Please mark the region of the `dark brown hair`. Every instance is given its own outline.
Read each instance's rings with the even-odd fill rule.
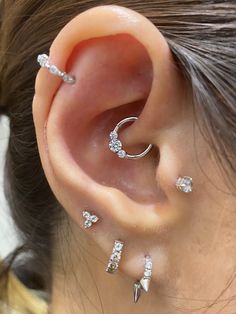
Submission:
[[[52,41],[63,26],[72,18],[79,13],[94,6],[108,4],[122,5],[135,10],[149,18],[160,30],[167,40],[176,61],[191,89],[196,116],[201,125],[206,139],[212,147],[221,162],[227,169],[231,169],[231,174],[236,175],[236,97],[235,93],[236,79],[236,7],[235,0],[135,0],[100,1],[94,0],[19,0],[2,0],[0,11],[1,15],[0,36],[0,111],[9,117],[10,123],[10,134],[5,167],[5,193],[10,206],[13,218],[18,228],[26,249],[31,252],[41,270],[49,270],[51,263],[52,234],[63,211],[52,192],[45,177],[39,157],[32,115],[32,101],[34,93],[34,83],[38,66],[35,59],[39,53],[48,52]],[[45,288],[50,289],[50,271],[41,272]]]

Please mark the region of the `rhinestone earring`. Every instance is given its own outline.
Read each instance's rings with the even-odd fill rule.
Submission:
[[[176,186],[179,191],[180,189],[180,191],[185,193],[189,193],[193,191],[193,179],[191,177],[185,176],[183,177],[179,177],[176,182]]]
[[[124,244],[125,243],[119,240],[116,240],[113,247],[112,253],[109,260],[108,265],[106,269],[107,272],[112,274],[113,273],[118,269],[120,260],[121,258],[123,248]]]
[[[120,140],[118,138],[118,131],[123,125],[124,124],[128,122],[137,120],[139,118],[137,117],[129,117],[122,120],[118,123],[114,129],[110,134],[110,139],[109,146],[110,150],[118,155],[118,157],[122,158],[131,159],[137,159],[145,156],[151,149],[152,148],[152,144],[149,145],[146,150],[139,154],[132,155],[128,154],[125,150],[122,149],[122,144]]]
[[[148,292],[151,280],[152,272],[152,260],[150,256],[148,255],[146,256],[145,257],[145,266],[144,275],[141,280],[136,281],[134,284],[133,290],[134,296],[134,303],[137,303],[141,295],[141,291],[143,290],[146,292]]]
[[[49,60],[49,56],[45,54],[39,54],[37,58],[37,62],[39,63],[41,67],[46,68],[48,69],[50,73],[63,79],[64,82],[70,84],[74,84],[76,80],[74,76],[70,75],[65,72],[60,71],[55,65],[50,65]]]
[[[89,228],[100,219],[96,216],[97,215],[92,214],[88,211],[83,211],[82,214],[85,220],[84,223],[84,228]]]

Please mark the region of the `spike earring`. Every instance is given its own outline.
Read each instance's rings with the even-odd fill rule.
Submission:
[[[146,292],[148,292],[151,280],[152,272],[152,260],[150,256],[148,255],[146,256],[145,257],[145,266],[144,275],[141,280],[136,281],[134,284],[133,290],[134,294],[134,303],[137,303],[141,295],[141,291],[143,290]]]
[[[83,213],[82,214],[85,220],[84,223],[84,228],[89,228],[100,219],[96,216],[97,215],[91,214],[91,213],[87,211],[83,211]]]
[[[118,240],[116,240],[114,244],[112,253],[109,260],[108,265],[106,269],[107,272],[109,273],[113,273],[118,269],[124,244],[122,241]]]
[[[137,117],[129,117],[122,120],[118,123],[114,129],[110,134],[110,139],[109,146],[110,150],[118,155],[118,157],[122,158],[131,159],[137,159],[145,156],[151,149],[152,148],[152,144],[149,145],[146,150],[139,154],[132,155],[128,154],[125,150],[122,149],[122,144],[120,140],[118,138],[118,131],[123,125],[124,124],[128,122],[137,120],[139,118]]]
[[[74,84],[75,82],[76,81],[74,76],[70,75],[65,72],[60,71],[55,65],[50,65],[49,60],[49,56],[45,54],[40,54],[39,56],[38,54],[37,60],[41,67],[47,68],[48,69],[50,73],[63,79],[64,82],[70,84]]]
[[[180,189],[180,191],[185,193],[189,193],[193,191],[193,179],[191,177],[185,176],[183,177],[179,177],[176,182],[176,186],[179,191]]]

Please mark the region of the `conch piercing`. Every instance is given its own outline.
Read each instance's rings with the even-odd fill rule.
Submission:
[[[47,68],[51,74],[55,75],[63,79],[64,82],[70,84],[74,84],[76,80],[74,76],[70,75],[65,72],[60,71],[55,65],[50,65],[49,60],[49,56],[45,54],[39,54],[37,58],[37,62],[39,63],[41,67]]]
[[[179,177],[176,182],[176,185],[177,189],[185,193],[189,193],[193,191],[193,179],[191,177],[185,176],[183,177]]]
[[[148,292],[151,280],[152,272],[152,260],[150,256],[148,255],[146,256],[145,257],[145,266],[144,275],[141,280],[136,281],[134,284],[133,290],[134,294],[134,303],[137,303],[141,295],[141,291],[143,290],[146,292]]]
[[[83,211],[82,214],[85,220],[84,223],[84,228],[89,228],[100,219],[96,216],[97,215],[92,214],[88,211]]]
[[[128,122],[137,120],[139,118],[137,117],[129,117],[122,120],[118,123],[114,129],[110,134],[110,139],[109,146],[110,150],[118,155],[118,157],[122,158],[131,159],[137,159],[145,156],[151,149],[152,148],[152,144],[149,145],[146,150],[139,154],[132,155],[128,154],[125,150],[122,149],[122,144],[120,140],[118,138],[118,131],[123,125],[124,124]]]
[[[119,240],[115,240],[115,242],[113,248],[112,253],[109,260],[108,265],[106,269],[107,272],[112,274],[113,273],[118,269],[120,260],[121,258],[123,248],[124,244],[125,243]]]

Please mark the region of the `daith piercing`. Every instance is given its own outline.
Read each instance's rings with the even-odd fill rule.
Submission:
[[[39,54],[37,58],[37,62],[39,63],[41,67],[46,68],[48,69],[50,73],[63,79],[64,82],[70,84],[74,84],[76,80],[74,76],[72,75],[70,75],[65,72],[59,70],[56,65],[51,65],[49,62],[49,56],[45,54]]]

